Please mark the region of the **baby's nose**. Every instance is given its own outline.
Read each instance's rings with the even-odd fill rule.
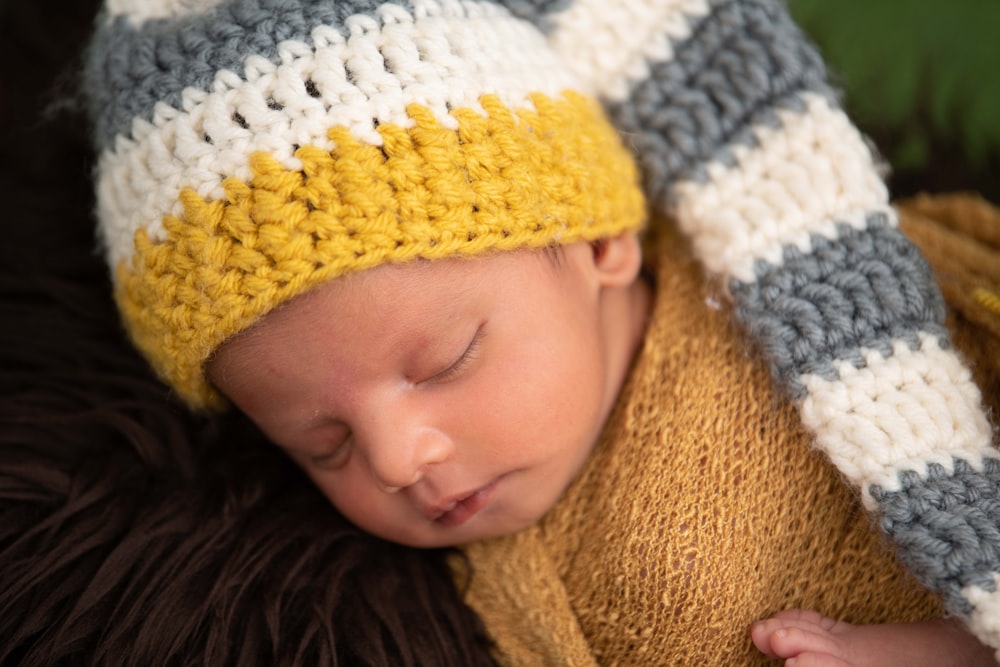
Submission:
[[[446,434],[434,428],[420,427],[405,433],[406,429],[396,431],[395,437],[389,436],[384,442],[372,443],[368,456],[370,469],[378,487],[388,493],[393,493],[417,483],[422,478],[429,466],[446,461],[451,455],[454,447]]]

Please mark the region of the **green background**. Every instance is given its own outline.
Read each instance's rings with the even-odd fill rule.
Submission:
[[[845,105],[854,120],[870,135],[894,168],[890,183],[896,196],[923,190],[934,191],[974,189],[1000,204],[1000,31],[1000,0],[787,0],[793,16],[819,46],[827,62],[833,82],[845,92]]]

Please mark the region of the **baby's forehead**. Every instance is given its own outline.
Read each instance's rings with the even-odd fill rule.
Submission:
[[[522,248],[506,251],[494,251],[479,255],[467,256],[460,255],[433,260],[420,257],[407,261],[382,264],[368,269],[352,272],[332,280],[305,295],[316,293],[324,289],[368,295],[372,300],[406,291],[416,291],[422,286],[448,292],[464,292],[487,285],[503,286],[512,275],[531,275],[541,266],[555,264],[562,247],[554,246],[537,249]]]
[[[534,289],[541,277],[559,266],[556,253],[549,249],[519,249],[513,251],[495,252],[473,257],[453,257],[437,260],[418,258],[408,262],[382,264],[369,269],[349,273],[330,280],[278,306],[237,337],[260,337],[261,328],[291,328],[334,319],[346,327],[376,323],[387,332],[408,327],[418,336],[421,323],[439,327],[446,326],[462,318],[470,307],[503,293],[517,290],[510,299]]]

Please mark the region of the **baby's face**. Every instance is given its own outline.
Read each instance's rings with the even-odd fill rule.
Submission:
[[[380,267],[334,281],[275,310],[253,328],[223,345],[208,367],[212,382],[298,463],[335,506],[359,527],[389,540],[420,547],[451,545],[514,532],[536,522],[551,508],[582,465],[594,445],[620,386],[621,369],[609,369],[609,346],[601,280],[590,245],[568,245],[558,262],[540,252],[510,252],[473,260],[458,259]]]

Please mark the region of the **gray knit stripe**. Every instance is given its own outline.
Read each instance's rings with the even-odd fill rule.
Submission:
[[[555,26],[552,16],[572,6],[573,0],[494,0],[495,4],[505,7],[511,14],[532,24],[543,33],[548,34]]]
[[[133,118],[151,119],[157,101],[179,109],[182,91],[188,87],[209,90],[217,72],[226,68],[243,77],[243,62],[247,56],[258,55],[278,64],[278,45],[285,40],[308,41],[313,28],[322,25],[341,27],[349,16],[361,13],[373,14],[382,0],[346,0],[337,2],[309,0],[242,0],[223,4],[204,13],[179,18],[150,20],[136,30],[123,15],[110,22],[103,16],[87,59],[84,81],[96,134],[95,141],[99,150],[109,145],[116,134],[129,135]],[[399,5],[412,9],[408,0],[394,0]]]
[[[966,461],[955,459],[954,472],[948,473],[940,464],[930,464],[927,477],[909,471],[900,475],[902,489],[890,493],[873,486],[870,493],[879,503],[882,530],[897,544],[899,558],[922,583],[941,594],[946,605],[951,610],[968,614],[973,609],[960,593],[965,586],[974,585],[991,592],[995,591],[993,574],[1000,571],[1000,459],[985,459],[983,472],[976,472]]]
[[[748,2],[715,0],[708,15],[694,19],[690,38],[673,44],[675,58],[652,66],[649,78],[634,83],[627,102],[609,105],[607,110],[637,156],[645,174],[647,195],[655,202],[670,207],[670,186],[682,179],[707,180],[706,166],[712,159],[731,166],[735,162],[729,147],[740,144],[756,145],[751,129],[755,126],[780,127],[777,107],[805,111],[798,94],[808,91],[835,98],[826,81],[825,67],[817,51],[808,43],[778,0],[755,0]]]
[[[830,380],[838,378],[833,362],[845,359],[860,368],[865,364],[860,348],[875,349],[890,357],[892,341],[906,341],[914,350],[919,347],[918,331],[930,332],[947,345],[948,335],[942,324],[946,308],[925,260],[899,230],[889,224],[885,213],[869,213],[865,230],[839,223],[836,240],[814,235],[811,240],[811,252],[805,253],[793,246],[785,247],[781,266],[759,261],[756,268],[757,280],[749,284],[734,280],[730,286],[737,316],[765,356],[779,382],[797,398],[805,397],[806,390],[799,377],[810,372]]]

